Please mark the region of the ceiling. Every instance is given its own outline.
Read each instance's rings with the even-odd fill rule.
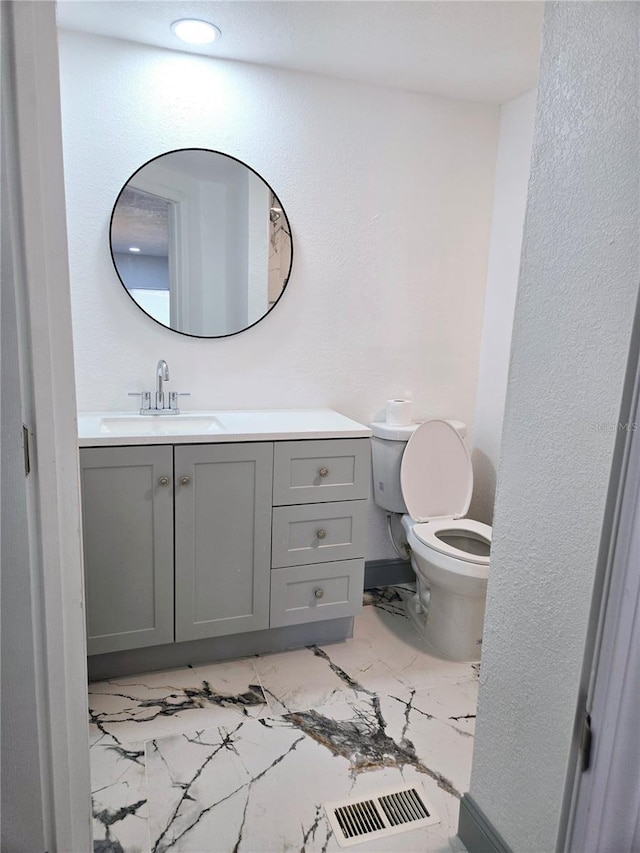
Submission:
[[[536,86],[543,3],[522,0],[359,0],[181,0],[58,0],[57,9],[59,27],[163,47],[288,69],[321,74],[372,84],[459,99],[497,103],[508,100]],[[172,21],[182,17],[195,17],[212,21],[222,32],[222,38],[208,46],[192,49],[177,40],[168,27]]]

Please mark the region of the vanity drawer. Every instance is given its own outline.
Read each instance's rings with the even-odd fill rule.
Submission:
[[[274,486],[273,499],[274,505],[285,505],[346,500],[367,499],[369,491],[370,469],[370,439],[353,439],[302,440],[276,443],[274,458]]]
[[[272,568],[277,568],[363,557],[367,516],[367,500],[274,507],[273,512],[272,543]]]
[[[364,558],[313,565],[292,567],[272,570],[271,577],[270,628],[350,616],[360,611],[362,604],[364,576]]]

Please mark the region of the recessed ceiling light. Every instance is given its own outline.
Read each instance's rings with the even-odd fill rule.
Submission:
[[[129,251],[132,252],[137,253],[141,251],[142,250],[138,247],[129,247]]]
[[[171,23],[171,29],[178,38],[185,42],[192,44],[206,44],[212,42],[221,35],[221,31],[214,25],[206,21],[195,19],[181,19]]]

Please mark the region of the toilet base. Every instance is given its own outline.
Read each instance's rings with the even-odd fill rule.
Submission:
[[[425,595],[420,595],[420,588],[424,585],[419,581],[417,594],[405,600],[405,608],[410,619],[422,637],[437,651],[446,658],[459,661],[479,661],[481,656],[485,603],[484,598],[467,597],[444,591],[432,586],[428,592],[428,608],[424,608]]]
[[[420,601],[417,593],[404,600],[404,606],[408,617],[420,635],[426,640],[426,620],[427,614]]]

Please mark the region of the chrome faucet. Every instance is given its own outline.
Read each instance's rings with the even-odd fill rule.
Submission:
[[[167,363],[164,359],[160,359],[157,364],[156,371],[156,409],[160,410],[164,410],[165,407],[164,402],[163,381],[169,381],[169,371]]]
[[[163,383],[170,379],[168,364],[164,359],[160,359],[157,364],[156,369],[156,387],[155,394],[149,391],[141,392],[131,392],[128,396],[139,396],[141,399],[140,415],[179,415],[179,410],[177,400],[178,396],[190,396],[190,393],[178,392],[169,392],[167,401],[163,387]]]

